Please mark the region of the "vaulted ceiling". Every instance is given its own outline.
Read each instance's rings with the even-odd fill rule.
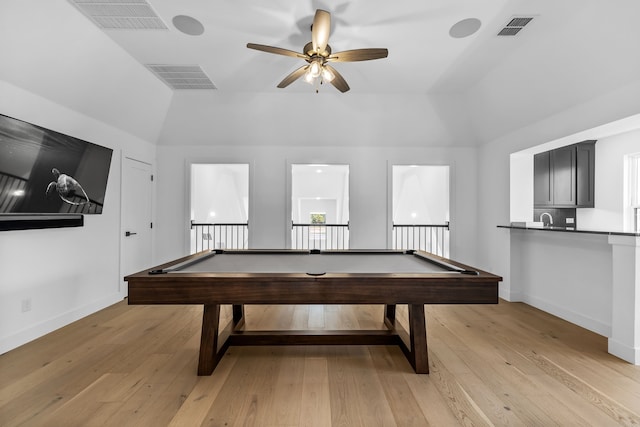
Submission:
[[[640,2],[633,0],[482,0],[363,0],[334,2],[315,0],[224,0],[212,1],[190,0],[2,0],[0,10],[0,79],[157,144],[230,144],[363,145],[451,146],[481,144],[579,103],[625,87],[640,80],[640,29],[636,18],[640,13]],[[246,49],[248,41],[298,51],[310,40],[310,27],[315,9],[324,9],[332,13],[332,30],[329,41],[334,52],[359,48],[388,48],[388,58],[373,61],[333,64],[352,88],[344,95],[325,83],[316,95],[314,88],[300,79],[283,90],[275,87],[288,74],[305,62],[300,59]],[[216,89],[172,89],[150,70],[149,65],[197,66]],[[497,35],[515,17],[534,18],[514,36]],[[481,24],[477,31],[460,38],[454,24],[473,17]],[[100,28],[104,26],[141,25],[165,27],[158,29]],[[195,19],[196,27],[180,24]],[[156,20],[139,17],[150,12]],[[97,12],[97,17],[86,16],[89,11]],[[114,18],[116,12],[129,18]]]

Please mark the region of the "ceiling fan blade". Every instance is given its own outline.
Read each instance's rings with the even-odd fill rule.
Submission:
[[[346,81],[338,71],[334,68],[330,66],[325,64],[324,67],[332,73],[334,77],[330,83],[335,87],[342,93],[346,92],[350,90],[350,88]]]
[[[307,60],[309,58],[307,55],[297,52],[281,48],[270,46],[252,43],[248,43],[247,48],[253,49],[270,53],[289,56]]]
[[[309,67],[309,65],[305,65],[295,70],[287,76],[279,83],[277,87],[280,88],[284,88],[286,87],[305,74],[305,73]]]
[[[322,9],[318,9],[315,14],[312,27],[312,44],[314,52],[319,54],[325,51],[327,46],[331,27],[331,17],[330,13]]]
[[[384,58],[388,57],[388,50],[384,48],[368,48],[364,49],[358,49],[339,52],[334,53],[330,55],[327,59],[327,61],[338,62],[351,62],[372,60]]]

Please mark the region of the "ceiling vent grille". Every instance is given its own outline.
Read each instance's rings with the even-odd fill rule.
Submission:
[[[518,34],[527,24],[533,20],[533,17],[512,17],[508,23],[502,28],[498,34],[498,36],[514,36]]]
[[[156,76],[171,88],[175,90],[213,90],[217,88],[202,69],[197,65],[167,65],[147,64],[146,67],[153,72]]]
[[[151,30],[166,30],[168,28],[151,7],[146,0],[68,0],[99,27],[103,29]]]

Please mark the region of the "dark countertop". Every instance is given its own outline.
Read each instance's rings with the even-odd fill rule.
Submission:
[[[555,232],[561,232],[582,233],[593,234],[608,235],[625,236],[640,237],[640,232],[626,232],[608,231],[594,230],[578,229],[566,227],[556,227],[552,226],[540,227],[529,227],[522,225],[498,225],[497,228],[502,228],[524,230],[544,231]]]

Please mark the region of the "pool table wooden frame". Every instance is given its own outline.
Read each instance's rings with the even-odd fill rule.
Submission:
[[[498,302],[498,283],[501,277],[429,253],[418,251],[405,251],[406,256],[417,256],[430,263],[444,263],[443,271],[435,273],[379,273],[329,273],[318,275],[299,273],[247,273],[179,272],[165,273],[166,269],[179,264],[195,263],[204,253],[195,254],[125,277],[129,287],[128,304],[202,304],[204,309],[197,375],[210,375],[229,347],[248,345],[398,345],[416,372],[420,374],[429,372],[424,304],[494,304]],[[375,330],[339,330],[250,331],[244,329],[245,317],[244,304],[381,304],[385,305],[383,322],[387,329]],[[408,304],[408,331],[396,322],[396,304]],[[220,328],[220,307],[223,303],[232,305],[232,318],[224,328]],[[245,251],[215,251],[215,254],[232,252],[281,254],[298,253],[302,251],[272,251],[249,250]],[[343,254],[356,253],[398,253],[398,251],[329,251]],[[459,268],[461,271],[448,271],[448,267]],[[317,251],[303,251],[311,256]]]

